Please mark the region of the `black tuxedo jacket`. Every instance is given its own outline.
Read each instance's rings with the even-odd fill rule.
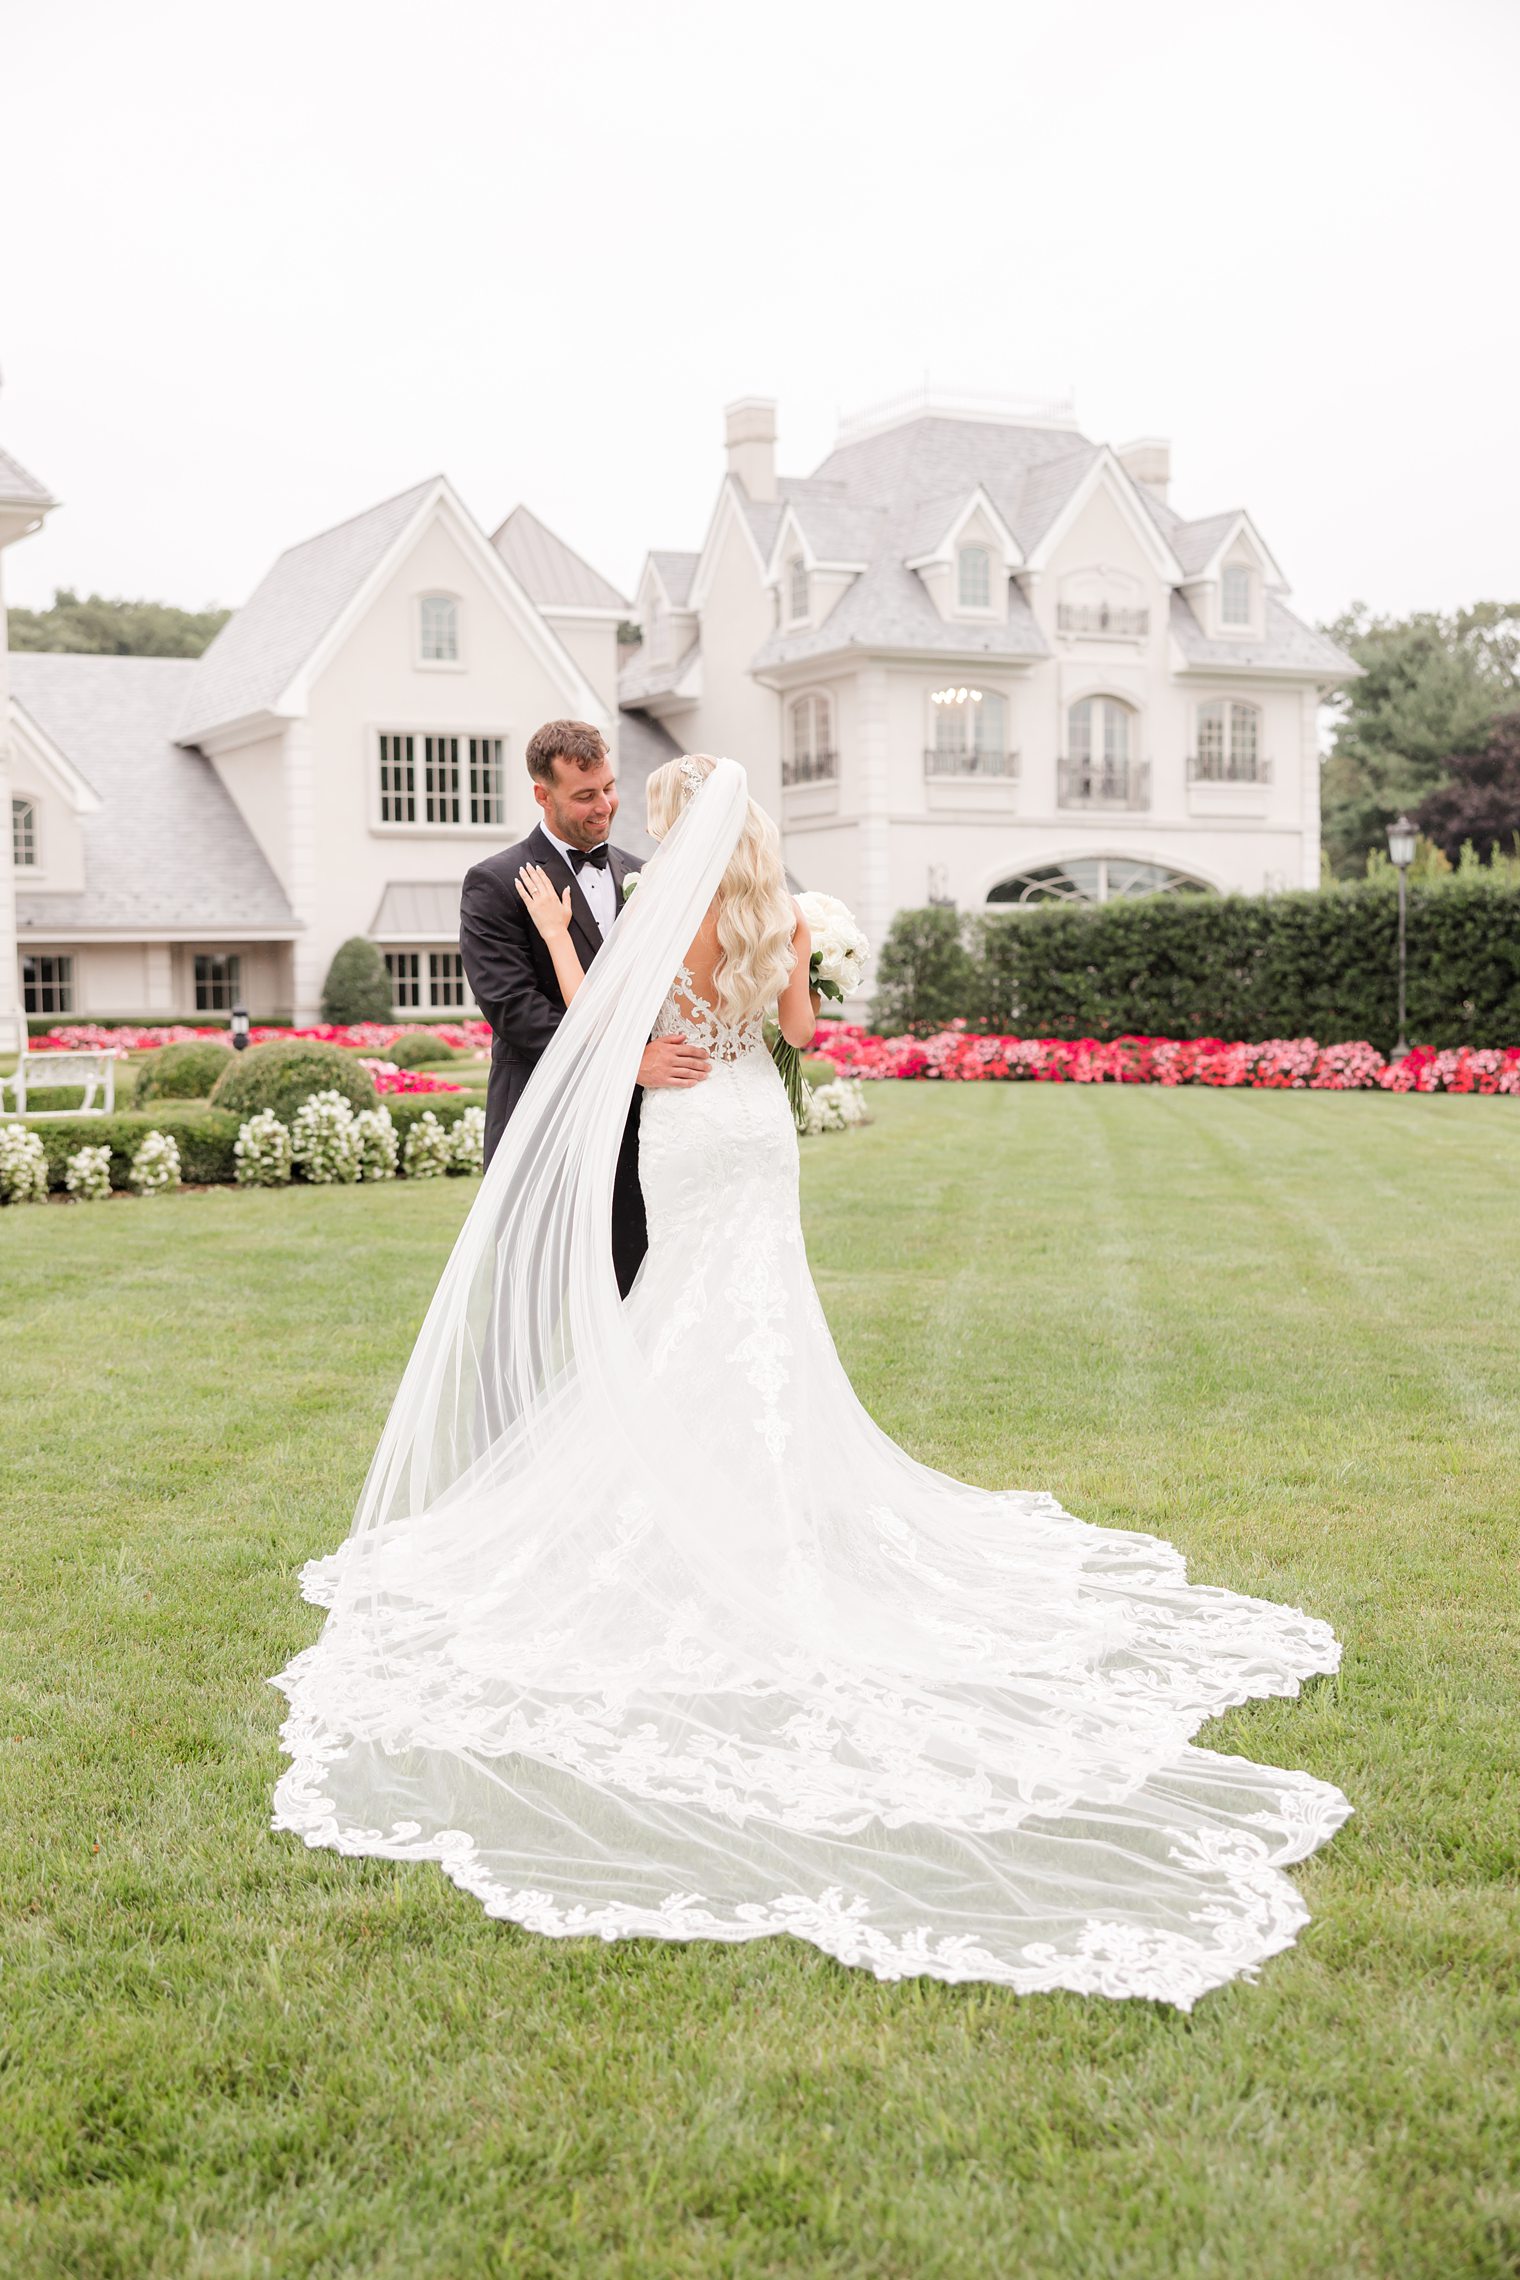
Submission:
[[[485,1158],[490,1159],[538,1061],[566,1011],[548,948],[515,890],[516,874],[530,861],[542,867],[558,891],[571,890],[570,932],[583,968],[590,968],[603,941],[573,870],[539,826],[525,840],[474,865],[463,880],[459,943],[472,993],[494,1036],[486,1109]],[[637,1129],[641,1092],[635,1085],[619,1161],[613,1213],[613,1249],[620,1287],[625,1294],[646,1247],[643,1205],[637,1177]],[[625,878],[641,869],[641,860],[612,847],[608,862],[620,914]]]

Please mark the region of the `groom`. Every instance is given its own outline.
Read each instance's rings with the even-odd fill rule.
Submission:
[[[484,1138],[487,1163],[565,1009],[548,950],[514,888],[523,864],[538,863],[561,893],[568,887],[571,899],[570,933],[583,967],[588,969],[620,914],[625,881],[640,869],[639,859],[611,846],[609,836],[619,800],[605,742],[596,728],[580,721],[553,721],[540,728],[527,745],[526,760],[541,818],[527,839],[473,866],[463,882],[459,943],[472,993],[494,1035]],[[708,1075],[708,1055],[680,1038],[661,1038],[645,1045],[619,1154],[613,1193],[612,1246],[619,1291],[625,1298],[648,1246],[644,1205],[638,1177],[638,1122],[642,1087],[690,1087]]]

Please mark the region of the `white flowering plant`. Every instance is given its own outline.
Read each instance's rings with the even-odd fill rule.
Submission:
[[[292,1175],[292,1145],[290,1131],[272,1109],[264,1109],[242,1122],[234,1148],[236,1184],[248,1186],[273,1186],[288,1183]]]
[[[139,1196],[146,1197],[166,1193],[179,1187],[181,1180],[181,1162],[177,1143],[172,1135],[155,1129],[147,1133],[132,1157],[129,1172],[129,1184]]]
[[[362,1181],[377,1181],[393,1179],[397,1172],[400,1149],[394,1121],[388,1109],[383,1105],[376,1108],[359,1110],[354,1120],[359,1152],[358,1178]]]
[[[809,1093],[807,1132],[811,1134],[847,1129],[870,1121],[863,1084],[860,1079],[834,1079]]]
[[[111,1151],[108,1145],[84,1146],[66,1159],[65,1184],[68,1193],[81,1201],[105,1200],[111,1193],[110,1169]]]
[[[41,1136],[19,1123],[0,1123],[0,1205],[46,1201],[49,1182],[47,1157]]]
[[[846,904],[837,897],[811,890],[796,898],[811,937],[810,988],[820,996],[841,1003],[862,988],[870,944]],[[785,1086],[798,1131],[804,1133],[817,1128],[809,1120],[809,1090],[803,1078],[800,1051],[778,1035],[772,1046],[772,1054]]]
[[[406,1136],[403,1154],[403,1168],[407,1178],[416,1179],[444,1176],[451,1168],[451,1136],[432,1110],[427,1110],[411,1127]]]
[[[309,1184],[351,1184],[360,1177],[361,1139],[356,1129],[357,1117],[352,1105],[334,1088],[311,1094],[300,1106],[291,1125],[291,1158]]]
[[[485,1111],[476,1105],[464,1110],[449,1134],[451,1161],[451,1169],[457,1173],[479,1176],[484,1170]]]

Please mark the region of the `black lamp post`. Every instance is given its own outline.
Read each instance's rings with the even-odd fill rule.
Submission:
[[[241,1052],[249,1045],[250,1018],[246,1008],[238,1003],[231,1010],[229,1023],[231,1044],[234,1050]]]
[[[1397,872],[1399,905],[1398,924],[1398,1039],[1391,1057],[1393,1063],[1401,1062],[1410,1051],[1406,1036],[1406,876],[1415,854],[1418,827],[1402,811],[1398,818],[1387,826],[1389,857]]]

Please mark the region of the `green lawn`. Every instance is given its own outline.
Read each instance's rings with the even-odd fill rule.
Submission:
[[[0,1448],[5,1455],[6,2032],[0,2271],[24,2277],[669,2280],[835,2275],[966,2280],[1441,2280],[1520,2273],[1516,1522],[1520,1448],[1520,1105],[1500,1100],[995,1087],[876,1089],[872,1128],[807,1144],[804,1179],[813,1262],[847,1363],[875,1415],[917,1455],[982,1483],[1049,1486],[1076,1513],[1171,1535],[1196,1577],[1292,1600],[1332,1619],[1347,1643],[1341,1678],[1231,1714],[1207,1739],[1339,1782],[1358,1815],[1298,1876],[1315,1916],[1299,1948],[1184,2016],[1153,2006],[871,1979],[788,1939],[737,1947],[550,1941],[488,1921],[432,1867],[339,1860],[266,1833],[281,1698],[261,1682],[316,1630],[293,1570],[340,1538],[392,1386],[473,1183],[186,1196],[0,1214]]]

